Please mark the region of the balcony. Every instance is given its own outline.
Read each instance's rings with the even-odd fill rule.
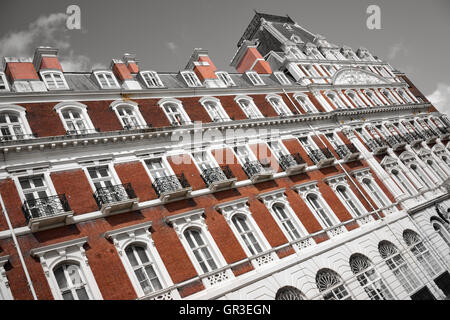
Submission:
[[[386,140],[389,145],[394,151],[398,151],[403,149],[406,145],[407,144],[405,140],[401,137],[398,135],[387,136]]]
[[[334,157],[328,149],[322,148],[324,149],[319,149],[311,150],[308,154],[310,158],[317,167],[318,169],[328,167],[334,164],[335,159]]]
[[[202,174],[201,175],[206,184],[211,191],[216,191],[231,188],[233,188],[237,180],[233,174],[228,166],[225,166],[221,168],[217,167],[202,170]]]
[[[420,136],[420,135],[416,133],[409,132],[403,135],[408,144],[410,144],[412,148],[413,147],[421,143],[424,139],[424,138]]]
[[[121,212],[125,210],[133,210],[137,207],[139,200],[136,195],[130,183],[127,184],[110,186],[108,187],[98,188],[94,194],[94,197],[100,210],[103,214],[108,215],[117,213]]]
[[[438,137],[434,131],[430,130],[422,130],[422,134],[425,138],[425,141],[427,144],[434,143]]]
[[[248,162],[244,164],[243,168],[247,175],[251,180],[253,183],[257,183],[263,181],[271,179],[273,176],[274,172],[272,168],[267,166],[263,166],[259,161],[251,161],[253,162]]]
[[[349,162],[354,161],[359,159],[360,153],[357,149],[353,144],[346,144],[344,145],[338,145],[335,149],[341,159],[345,162]]]
[[[68,224],[71,220],[73,213],[64,194],[59,195],[25,201],[22,208],[29,227],[32,232],[48,229],[52,227],[64,225]]]
[[[382,140],[378,138],[379,139],[370,139],[366,141],[366,144],[373,153],[375,155],[379,155],[384,154],[386,153],[388,149],[388,145]]]
[[[292,175],[304,172],[306,169],[307,165],[303,158],[301,157],[299,153],[294,153],[296,154],[290,154],[281,156],[279,160],[281,168],[289,175]]]
[[[166,203],[187,198],[192,190],[190,185],[183,174],[179,175],[165,176],[164,177],[156,178],[153,183],[153,187],[162,203]]]
[[[450,139],[450,128],[446,127],[438,127],[439,132],[439,138],[442,140],[440,141],[445,141]]]

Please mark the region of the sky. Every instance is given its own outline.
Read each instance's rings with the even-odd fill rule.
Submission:
[[[364,47],[396,68],[406,73],[413,82],[436,106],[440,111],[450,114],[450,63],[448,59],[450,51],[450,0],[233,0],[130,0],[126,1],[114,0],[2,0],[2,9],[0,13],[0,56],[31,57],[39,44],[53,46],[60,49],[59,55],[65,71],[88,71],[94,68],[108,67],[112,58],[119,59],[126,53],[135,53],[142,69],[176,72],[186,66],[194,48],[206,49],[218,70],[235,71],[228,65],[237,49],[237,43],[254,14],[254,10],[261,12],[282,15],[288,14],[297,23],[311,31],[325,36],[329,41],[338,45],[347,45],[353,48]],[[68,5],[78,5],[81,10],[81,30],[68,30],[66,25]],[[369,5],[378,5],[381,10],[381,30],[370,30],[366,24],[369,15],[366,11]]]

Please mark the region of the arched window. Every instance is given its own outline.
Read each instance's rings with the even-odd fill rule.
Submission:
[[[290,48],[289,50],[289,54],[294,57],[294,58],[298,60],[302,60],[306,58],[305,57],[301,51],[297,48]]]
[[[294,287],[290,286],[286,286],[279,289],[278,290],[275,297],[275,300],[306,300],[305,296],[304,295],[301,291]]]
[[[293,220],[293,217],[292,217],[290,212],[288,212],[287,208],[282,204],[277,203],[272,206],[272,209],[286,233],[288,234],[291,241],[297,239],[301,238],[301,234],[300,231]]]
[[[287,77],[283,72],[274,72],[274,74],[276,78],[279,82],[280,84],[285,85],[290,85],[291,83]]]
[[[433,184],[428,178],[422,169],[417,166],[417,165],[413,163],[409,166],[411,170],[411,171],[416,179],[419,181],[421,181],[423,186],[430,186]]]
[[[314,113],[318,112],[314,105],[311,102],[309,98],[305,95],[302,95],[298,94],[300,95],[295,95],[294,97],[300,105],[305,111],[307,113]]]
[[[214,122],[220,122],[229,121],[230,119],[228,115],[223,108],[221,104],[219,99],[211,97],[208,97],[200,99],[200,103],[204,106],[210,117]]]
[[[216,74],[219,79],[228,87],[236,86],[233,80],[229,74],[228,72],[222,71],[217,71]]]
[[[243,97],[238,97],[235,99],[249,119],[252,119],[263,118],[263,116],[260,111],[254,103],[252,99],[251,98]]]
[[[272,95],[266,98],[273,107],[277,113],[281,116],[285,116],[292,115],[292,113],[281,97]]]
[[[450,233],[448,229],[444,226],[444,224],[437,220],[432,218],[431,222],[434,230],[435,230],[449,247],[450,247]]]
[[[115,112],[119,119],[124,129],[130,130],[135,129],[143,128],[147,127],[147,124],[140,112],[137,104],[124,103],[120,102],[115,102],[110,106]]]
[[[323,200],[320,198],[315,194],[311,193],[306,196],[306,199],[310,206],[313,210],[315,214],[326,228],[329,228],[335,225],[336,221],[335,220],[330,214],[324,204]]]
[[[68,90],[69,88],[67,83],[62,72],[52,70],[54,71],[41,71],[40,73],[43,80],[48,90]]]
[[[370,91],[370,90],[363,91],[366,95],[375,106],[383,106],[384,104],[378,97],[375,92]]]
[[[394,274],[408,294],[410,293],[419,287],[421,284],[419,280],[416,276],[411,270],[407,263],[395,245],[388,241],[381,241],[378,246],[379,253],[389,268]]]
[[[426,162],[427,164],[430,168],[437,178],[438,180],[442,182],[444,177],[446,176],[444,172],[441,171],[441,170],[436,164],[433,160],[429,159]]]
[[[161,106],[167,117],[173,126],[183,125],[191,123],[191,122],[188,116],[184,110],[181,101],[177,100],[169,100],[163,99],[157,103]]]
[[[439,264],[434,256],[430,252],[428,248],[424,245],[422,240],[420,236],[415,232],[411,230],[405,230],[403,233],[403,238],[405,242],[408,246],[410,250],[422,266],[428,273],[431,277],[435,277],[437,275],[442,271],[442,267]]]
[[[126,255],[129,262],[132,268],[136,278],[144,293],[147,294],[156,291],[161,290],[162,286],[158,276],[155,270],[153,263],[149,257],[147,250],[145,246],[134,244],[130,244],[125,250]]]
[[[338,195],[340,199],[351,213],[353,217],[360,217],[363,213],[364,215],[362,206],[351,191],[348,190],[348,188],[342,185],[339,185],[336,189]]]
[[[238,214],[235,214],[232,219],[232,222],[240,236],[247,249],[251,255],[255,255],[259,253],[263,252],[263,250],[259,240],[256,233],[253,229],[246,216]]]
[[[401,89],[397,89],[396,91],[400,97],[404,99],[406,102],[407,103],[414,103],[413,99],[403,90]]]
[[[183,234],[188,243],[190,248],[192,251],[193,255],[200,266],[203,272],[206,273],[217,269],[217,265],[210,251],[208,244],[205,240],[200,230],[192,228],[188,228]]]
[[[371,197],[376,203],[376,204],[379,208],[383,208],[387,206],[387,202],[384,197],[383,198],[382,192],[378,185],[371,180],[371,179],[365,178],[367,179],[363,179],[363,185]]]
[[[356,106],[356,107],[360,107],[362,108],[367,106],[365,104],[357,94],[356,92],[352,91],[347,91],[346,93],[347,95],[352,101]]]
[[[59,288],[61,296],[65,300],[88,300],[93,298],[90,292],[85,278],[81,269],[78,264],[72,263],[63,263],[53,269],[53,273]]]
[[[389,90],[384,89],[384,90],[381,91],[381,92],[383,95],[390,103],[395,104],[399,104],[399,102],[397,101]]]
[[[334,271],[330,269],[320,269],[316,275],[316,284],[324,299],[325,300],[352,300],[349,292],[345,286],[340,276]]]
[[[197,76],[194,71],[182,71],[181,74],[186,84],[190,87],[201,87],[202,85],[202,84]]]
[[[55,106],[54,109],[59,115],[61,119],[66,130],[67,134],[73,135],[80,134],[84,134],[94,132],[94,127],[88,115],[86,106],[80,103],[76,102],[68,102],[66,103],[61,103]]]
[[[25,139],[25,132],[24,128],[23,121],[18,113],[10,111],[6,111],[4,112],[0,112],[0,135],[1,141],[16,140]]]
[[[256,86],[261,85],[265,85],[265,84],[258,73],[254,71],[247,71],[245,73],[252,84]]]
[[[394,300],[393,296],[386,285],[384,281],[377,272],[369,258],[361,254],[353,254],[350,258],[349,264],[352,271],[355,274],[358,281],[371,300]]]
[[[414,195],[413,188],[410,183],[406,181],[407,178],[405,177],[403,173],[396,169],[392,169],[394,170],[391,170],[392,176],[395,181],[403,191],[411,196],[413,196]]]
[[[348,108],[346,106],[340,98],[335,92],[329,92],[325,95],[330,99],[334,106],[338,109],[344,109]]]

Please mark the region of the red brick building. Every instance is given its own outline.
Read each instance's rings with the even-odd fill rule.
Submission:
[[[141,70],[134,54],[112,60],[110,69],[87,72],[64,72],[54,48],[38,47],[33,58],[3,57],[4,68],[0,75],[0,149],[3,160],[0,166],[0,299],[442,299],[450,294],[449,256],[450,252],[449,202],[446,181],[450,174],[450,120],[434,108],[406,76],[362,47],[355,51],[346,46],[338,46],[296,24],[292,18],[256,13],[240,40],[231,64],[238,73],[218,71],[207,51],[196,48],[183,71],[171,73]]]

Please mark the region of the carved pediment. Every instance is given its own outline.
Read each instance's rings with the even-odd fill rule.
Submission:
[[[381,162],[381,166],[385,167],[389,167],[397,165],[398,163],[397,159],[394,158],[390,156],[385,156]]]
[[[350,68],[345,68],[338,71],[334,76],[332,81],[334,85],[356,85],[377,84],[388,84],[389,82],[385,79],[373,73],[358,69]]]

